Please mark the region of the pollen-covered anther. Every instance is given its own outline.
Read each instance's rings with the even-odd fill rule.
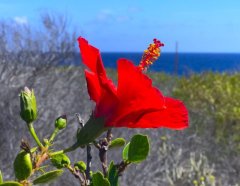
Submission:
[[[138,67],[140,70],[144,70],[146,69],[157,60],[160,55],[161,49],[160,51],[160,47],[164,46],[165,45],[158,40],[157,39],[153,39],[153,43],[150,44],[147,50],[144,50],[144,54],[143,54],[142,58]]]

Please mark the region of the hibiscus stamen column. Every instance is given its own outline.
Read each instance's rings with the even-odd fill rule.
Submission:
[[[144,70],[145,70],[152,64],[160,57],[160,51],[161,53],[160,47],[164,46],[165,45],[158,40],[157,39],[153,39],[153,43],[149,45],[148,49],[146,50],[145,50],[139,65],[138,68],[143,71]]]

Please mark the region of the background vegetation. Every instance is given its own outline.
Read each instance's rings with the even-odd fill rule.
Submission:
[[[148,130],[113,129],[114,137],[124,137],[129,140],[129,136],[137,132],[150,135],[151,141],[151,150],[150,157],[139,166],[131,166],[121,179],[122,185],[175,185],[179,186],[196,185],[240,185],[240,156],[239,152],[240,112],[240,89],[239,74],[222,74],[209,72],[202,74],[194,74],[188,77],[178,77],[160,73],[149,73],[154,85],[161,89],[165,95],[172,96],[184,100],[190,112],[190,128],[183,131],[172,131],[164,129]],[[0,21],[0,129],[0,167],[6,180],[13,178],[12,166],[14,158],[20,149],[19,145],[22,138],[31,139],[27,134],[26,126],[19,116],[19,101],[18,94],[24,86],[34,88],[39,108],[39,120],[34,124],[42,139],[49,130],[49,136],[54,127],[55,118],[65,113],[68,117],[69,125],[64,133],[58,136],[62,143],[57,144],[60,149],[73,143],[78,126],[74,113],[79,113],[86,121],[93,107],[88,96],[82,66],[59,66],[59,62],[64,61],[68,63],[75,60],[75,53],[77,45],[75,32],[67,29],[68,21],[63,17],[46,14],[42,16],[41,27],[38,31],[26,25],[20,25],[7,21]],[[59,180],[50,185],[74,185],[77,181],[70,175],[66,174]],[[85,156],[79,148],[78,153],[69,153],[70,157],[74,162]],[[117,78],[115,70],[108,69],[109,76],[116,80]],[[93,162],[93,170],[100,166]],[[117,158],[111,151],[108,155]],[[98,156],[96,151],[94,156]]]

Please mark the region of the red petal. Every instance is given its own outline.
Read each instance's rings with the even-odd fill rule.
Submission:
[[[166,104],[166,109],[162,110],[162,111],[150,113],[146,116],[142,117],[136,125],[136,127],[153,128],[164,127],[172,129],[177,129],[179,130],[188,127],[189,123],[188,116],[188,112],[186,108],[182,102],[178,100],[176,100],[172,98],[167,97],[165,98]]]
[[[108,79],[105,77],[99,76],[100,87],[101,91],[101,95],[99,101],[96,106],[95,115],[96,117],[100,117],[103,116],[106,118],[110,116],[115,108],[118,102],[117,93],[116,87],[115,86],[110,79]]]
[[[88,41],[81,37],[78,38],[79,46],[83,63],[92,71],[98,74],[102,74],[102,75],[106,76],[106,74],[102,61],[99,50],[96,48],[88,44]]]
[[[114,127],[118,127],[139,128],[155,128],[164,127],[177,130],[183,129],[187,127],[188,127],[189,123],[188,118],[188,112],[186,108],[182,102],[178,100],[176,100],[172,98],[167,97],[165,98],[166,104],[166,109],[164,109],[157,111],[146,113],[142,113],[142,115],[139,115],[138,120],[139,121],[133,122],[130,121],[129,118],[125,118],[121,121],[119,121],[117,126]]]
[[[89,69],[93,72],[87,71],[85,71],[86,81],[87,79],[88,92],[90,96],[90,98],[96,102],[95,115],[96,117],[100,117],[102,116],[107,117],[111,113],[117,102],[117,95],[116,88],[110,79],[107,78],[105,70],[102,61],[99,50],[96,48],[88,44],[88,42],[83,38],[79,37],[78,40],[83,63],[87,66],[89,67]]]
[[[88,91],[90,98],[96,102],[95,115],[96,117],[100,117],[103,116],[107,118],[112,112],[114,108],[115,108],[117,103],[116,88],[112,82],[111,80],[104,78],[99,77],[95,74],[86,70],[85,69],[85,73],[87,82]],[[101,83],[99,85],[99,78]]]
[[[87,83],[88,93],[91,99],[96,102],[99,102],[101,93],[101,91],[99,83],[98,78],[95,73],[91,72],[87,70],[85,70],[85,74]]]
[[[118,88],[117,92],[119,100],[119,104],[118,109],[111,119],[113,121],[109,121],[109,125],[118,124],[118,120],[121,120],[122,118],[126,117],[133,122],[143,113],[150,111],[162,109],[164,105],[164,98],[162,94],[159,90],[152,86],[152,81],[145,75],[136,67],[129,61],[125,59],[120,59],[118,62]]]

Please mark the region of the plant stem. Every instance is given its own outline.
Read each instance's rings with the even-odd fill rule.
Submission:
[[[107,132],[107,134],[106,138],[105,138],[101,140],[100,139],[99,146],[100,146],[99,151],[99,157],[102,164],[103,173],[106,178],[107,176],[108,169],[107,160],[107,154],[108,148],[112,138],[112,133],[110,128]]]
[[[110,129],[112,128],[108,129],[107,134],[107,139],[108,143],[110,143],[112,139],[113,135],[112,134],[112,129]]]
[[[44,161],[45,161],[49,158],[47,153],[45,153],[42,155],[41,156],[38,160],[35,165],[35,168],[38,169]]]
[[[91,152],[91,146],[89,145],[87,145],[87,162],[86,177],[87,179],[90,183],[91,178],[90,178],[91,164],[92,157]]]
[[[40,148],[43,148],[44,147],[40,141],[36,133],[32,123],[29,123],[27,124],[29,131],[37,144]]]
[[[85,176],[82,176],[80,171],[75,169],[70,166],[65,167],[73,174],[75,178],[79,179],[80,183],[81,186],[86,186],[86,182],[84,178],[83,177]]]
[[[3,183],[3,177],[0,169],[0,184]]]
[[[50,153],[49,152],[49,156],[52,156],[60,154],[69,152],[73,151],[79,147],[80,146],[76,143],[70,147],[63,150],[58,151]]]
[[[53,143],[52,142],[56,136],[59,131],[59,129],[57,128],[55,128],[51,136],[50,135],[49,143]]]
[[[117,176],[122,176],[123,173],[127,167],[127,166],[131,164],[130,162],[122,161],[120,163],[116,165],[118,170],[117,174],[119,175]]]

